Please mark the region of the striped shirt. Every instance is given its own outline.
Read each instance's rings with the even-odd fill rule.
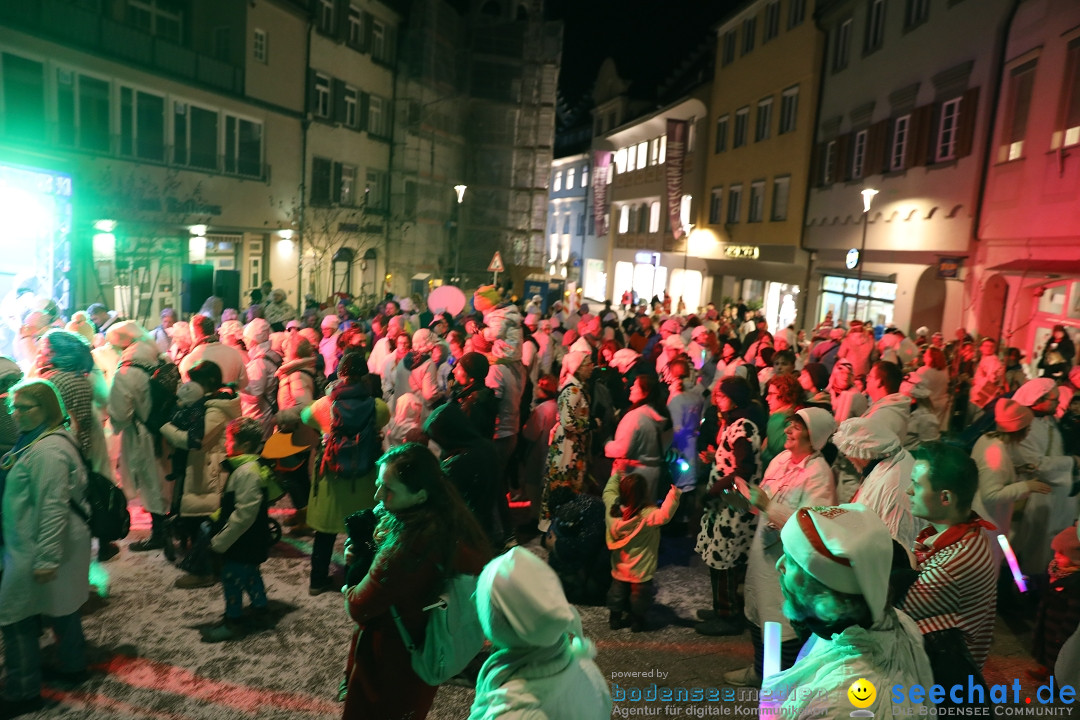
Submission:
[[[973,521],[953,526],[939,534],[932,526],[922,531],[916,539],[914,548],[920,574],[899,606],[915,620],[923,634],[954,628],[960,629],[977,667],[982,667],[988,655],[992,639],[996,607],[996,586],[993,557],[988,539],[983,530],[984,522],[975,515]]]

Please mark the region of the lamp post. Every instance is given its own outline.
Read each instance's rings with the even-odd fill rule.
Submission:
[[[863,271],[868,225],[868,218],[873,198],[878,194],[878,190],[870,188],[866,188],[861,191],[863,203],[863,227],[857,272],[857,282],[854,314],[857,319],[858,313],[859,297],[861,293],[861,283],[863,276]]]
[[[454,186],[457,203],[455,207],[454,220],[455,261],[454,278],[454,282],[460,284],[460,276],[459,272],[460,264],[460,236],[459,232],[460,214],[460,209],[467,187],[465,184],[458,184]]]

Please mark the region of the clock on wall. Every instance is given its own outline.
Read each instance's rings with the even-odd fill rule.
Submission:
[[[847,269],[854,269],[859,265],[860,259],[860,250],[853,248],[847,251],[845,263]]]

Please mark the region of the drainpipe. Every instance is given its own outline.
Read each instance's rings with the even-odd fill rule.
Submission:
[[[974,221],[972,227],[972,243],[978,243],[979,239],[986,192],[986,173],[992,161],[997,112],[1006,61],[1008,41],[1021,0],[1012,0],[1011,6],[1001,29],[994,73],[992,77],[993,86],[988,94],[990,111],[983,151],[982,165],[978,174],[979,179],[976,200]],[[965,281],[965,290],[971,289],[974,295],[974,289]],[[966,318],[960,317],[961,326],[966,326]],[[974,283],[974,275],[969,279]],[[1009,332],[1011,336],[1012,328],[1010,324]],[[1014,312],[1016,303],[1012,303]]]
[[[806,285],[803,293],[801,313],[802,319],[802,329],[809,330],[813,327],[808,324],[811,293],[810,289],[814,263],[817,256],[816,251],[806,249],[806,222],[811,194],[814,184],[814,178],[808,174],[808,180],[805,191],[804,204],[799,232],[800,236],[799,246],[802,251],[807,253],[807,266],[805,278]],[[810,161],[809,168],[813,168],[817,145],[816,139],[821,116],[822,100],[827,73],[827,38],[822,38],[819,50],[821,57],[820,68],[814,117],[811,136]],[[826,34],[820,23],[820,17],[815,13],[814,23],[820,35]],[[864,261],[860,256],[860,264]]]

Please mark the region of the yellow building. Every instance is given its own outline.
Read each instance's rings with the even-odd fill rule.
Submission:
[[[745,301],[761,301],[772,330],[791,324],[804,309],[807,259],[800,245],[814,137],[815,115],[824,38],[813,22],[815,0],[757,0],[728,17],[718,28],[715,73],[709,105],[709,128],[704,181],[692,245],[699,256],[707,260],[709,273],[713,278],[713,301],[728,297]]]

